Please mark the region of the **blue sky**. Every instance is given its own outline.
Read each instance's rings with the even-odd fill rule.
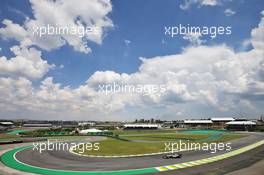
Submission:
[[[239,1],[229,2],[221,6],[211,7],[193,7],[189,10],[181,10],[179,6],[183,1],[165,0],[167,1],[155,1],[147,0],[143,2],[139,0],[132,1],[126,0],[123,1],[117,0],[112,1],[113,9],[109,16],[113,21],[115,27],[108,30],[105,37],[102,45],[92,44],[93,52],[89,55],[76,52],[66,45],[59,49],[49,52],[44,52],[44,57],[51,63],[58,65],[64,65],[64,69],[51,71],[47,76],[53,76],[55,81],[63,84],[75,87],[84,82],[97,70],[105,71],[106,70],[112,70],[119,73],[132,73],[137,71],[141,61],[137,58],[142,57],[153,57],[159,55],[165,55],[178,53],[189,43],[180,37],[172,38],[164,35],[164,26],[171,26],[181,24],[190,24],[196,26],[232,26],[232,36],[222,36],[212,40],[210,38],[207,44],[224,43],[238,49],[243,40],[250,37],[250,32],[253,27],[256,27],[260,19],[259,14],[263,8],[264,2],[260,0],[246,1]],[[22,1],[3,1],[1,8],[1,20],[6,18],[11,19],[20,24],[26,18],[10,9],[15,9],[20,11],[32,18],[32,10],[28,1],[24,0]],[[238,12],[234,16],[228,17],[224,15],[225,8],[230,8]],[[2,53],[9,52],[8,46],[5,41],[1,41]],[[124,40],[132,41],[127,47]],[[167,44],[162,44],[163,39]]]
[[[74,50],[72,46],[67,43],[59,47],[55,47],[50,50],[44,49],[35,44],[26,47],[28,48],[33,47],[42,52],[41,59],[47,60],[49,65],[54,64],[57,66],[52,68],[36,79],[32,79],[28,78],[34,89],[38,90],[45,79],[52,77],[54,84],[58,83],[63,87],[68,86],[73,89],[77,89],[82,85],[93,75],[98,71],[112,71],[118,74],[125,73],[129,75],[137,74],[141,65],[145,64],[138,58],[143,57],[150,60],[158,56],[162,57],[173,55],[182,54],[185,49],[198,46],[192,46],[189,41],[179,36],[173,38],[164,34],[164,26],[171,26],[185,25],[200,26],[232,26],[232,35],[222,35],[213,39],[207,36],[199,37],[204,41],[201,45],[209,47],[224,45],[232,50],[235,54],[239,52],[245,52],[253,49],[252,43],[243,47],[243,42],[252,38],[252,29],[257,28],[261,20],[261,13],[264,9],[264,1],[260,0],[240,0],[236,1],[228,0],[211,0],[217,4],[206,4],[207,0],[191,0],[187,1],[165,0],[151,1],[153,0],[114,0],[108,2],[112,7],[110,11],[105,14],[111,21],[113,26],[104,28],[104,32],[101,36],[102,41],[101,45],[89,40],[88,45],[92,51],[89,53],[85,53]],[[36,19],[36,12],[32,11],[34,3],[26,0],[18,1],[11,1],[5,0],[1,2],[0,13],[0,21],[7,19],[25,28],[26,21]],[[16,55],[10,51],[10,47],[17,45],[21,45],[21,41],[11,37],[5,38],[3,33],[0,42],[1,49],[0,54],[10,60]],[[234,114],[229,110],[222,112],[216,109],[206,106],[201,107],[199,103],[199,109],[206,108],[201,112],[194,112],[184,114],[198,116],[211,110],[210,114],[216,113],[220,115],[230,115]],[[137,107],[127,103],[125,109],[120,114],[127,113],[129,120],[132,115],[143,115],[144,107],[140,111],[134,110]],[[158,116],[163,116],[170,112],[167,107],[162,109],[157,112],[154,107],[147,105],[147,109]],[[15,79],[19,78],[12,75],[6,71],[0,74],[5,78],[10,77]],[[228,16],[225,14],[225,9],[231,9],[235,14]],[[20,105],[22,111],[26,114],[30,113],[30,116],[34,116],[34,112],[25,110]],[[181,5],[189,2],[191,5],[186,9],[179,8]],[[5,24],[1,23],[0,28],[5,28]],[[18,117],[18,112],[14,112],[13,116]],[[251,110],[247,110],[245,114],[251,114]],[[263,111],[259,111],[251,115],[257,115]],[[3,117],[10,113],[7,112],[3,113]],[[91,8],[87,5],[87,11]],[[253,104],[254,107],[260,104]],[[112,115],[117,115],[115,111]],[[178,113],[183,115],[183,111]],[[80,114],[80,119],[84,116]],[[174,104],[180,106],[183,104]]]
[[[221,37],[214,40],[208,44],[225,42],[227,44],[238,48],[243,40],[250,37],[250,32],[253,27],[257,26],[260,17],[258,17],[261,10],[261,2],[264,6],[264,1],[251,2],[252,6],[245,3],[239,8],[236,3],[232,4],[230,3],[224,7],[220,8],[217,7],[213,8],[201,7],[203,8],[192,8],[190,13],[179,9],[180,1],[165,1],[166,3],[159,1],[152,1],[148,0],[142,4],[141,0],[129,1],[119,1],[117,0],[113,2],[113,12],[109,15],[113,21],[115,25],[114,29],[110,29],[105,38],[103,44],[99,46],[95,45],[93,51],[90,55],[78,54],[68,48],[62,51],[58,50],[58,53],[54,52],[47,56],[51,61],[57,61],[51,58],[61,57],[67,59],[59,59],[57,64],[64,64],[66,69],[62,71],[61,75],[66,77],[58,77],[58,81],[66,84],[77,85],[85,81],[91,74],[97,70],[112,70],[121,73],[132,73],[137,71],[140,64],[139,57],[151,57],[159,55],[163,55],[174,54],[180,52],[182,47],[186,46],[189,43],[185,41],[180,37],[176,38],[170,38],[164,35],[164,26],[176,24],[187,24],[211,26],[216,26],[220,24],[224,26],[228,25],[232,26],[234,32],[232,37]],[[234,7],[242,12],[232,17],[226,17],[223,12],[225,8]],[[127,47],[123,40],[129,40],[132,42]],[[166,45],[161,44],[162,39],[166,41]],[[70,61],[70,65],[65,61]]]

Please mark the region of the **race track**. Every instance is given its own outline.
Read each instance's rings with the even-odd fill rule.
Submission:
[[[143,169],[147,169],[151,167],[156,167],[157,170],[159,166],[161,171],[170,169],[165,167],[167,165],[171,165],[194,161],[218,156],[227,153],[227,151],[219,151],[213,154],[207,151],[189,151],[183,152],[183,157],[180,159],[167,159],[165,160],[160,157],[163,155],[155,155],[139,157],[117,158],[100,158],[80,156],[71,153],[67,151],[45,151],[41,153],[32,150],[32,148],[28,148],[15,152],[14,157],[18,162],[26,165],[48,169],[70,171],[83,171],[88,172],[115,171],[126,170]],[[263,140],[264,138],[262,134],[253,133],[248,137],[237,140],[231,142],[232,149],[231,151],[239,149]],[[210,163],[210,161],[207,162]]]

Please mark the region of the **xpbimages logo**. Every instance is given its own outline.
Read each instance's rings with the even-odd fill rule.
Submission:
[[[164,145],[165,146],[164,148],[165,152],[171,151],[169,152],[187,151],[210,151],[210,153],[216,153],[217,151],[221,151],[226,150],[224,151],[229,151],[232,149],[231,145],[232,144],[228,142],[226,143],[220,143],[222,142],[216,143],[201,143],[197,142],[197,143],[184,140],[185,141],[180,140],[179,142],[165,142]]]
[[[33,142],[33,151],[37,151],[37,152],[41,153],[44,151],[67,151],[70,149],[72,149],[74,151],[78,150],[79,153],[83,153],[86,151],[99,151],[100,149],[100,143],[94,142],[95,143],[85,142],[70,142],[60,141],[56,139],[54,140],[47,140],[47,142]]]
[[[87,27],[81,26],[63,26],[47,24],[46,26],[35,26],[31,29],[33,29],[33,35],[40,37],[40,38],[46,35],[58,35],[56,36],[65,35],[76,35],[80,37],[82,37],[90,35],[99,35],[100,33],[100,28],[99,28],[95,26],[89,27],[88,25]]]
[[[196,34],[207,35],[211,37],[212,39],[215,38],[220,35],[231,35],[232,33],[232,27],[230,26],[209,26],[211,27],[205,26],[191,26],[190,24],[184,25],[180,24],[177,26],[165,26],[164,28],[165,30],[164,34],[169,36],[173,38],[174,37],[181,35],[184,36],[190,34]]]
[[[113,82],[114,83],[106,84],[99,84],[98,86],[98,90],[100,93],[104,93],[106,95],[118,93],[134,93],[141,94],[144,96],[153,94],[160,95],[166,92],[167,90],[167,86],[164,84],[125,84]]]

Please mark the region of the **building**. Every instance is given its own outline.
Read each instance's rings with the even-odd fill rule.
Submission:
[[[66,129],[66,128],[70,129],[77,128],[79,127],[79,123],[75,121],[60,121],[57,125],[58,128],[62,128]]]
[[[14,123],[13,122],[3,121],[1,122],[0,123],[0,130],[5,130],[10,129],[15,127]]]
[[[22,127],[33,128],[51,128],[52,126],[52,124],[46,123],[26,123],[22,125],[24,126]]]
[[[252,131],[256,129],[256,123],[251,121],[232,121],[225,124],[227,125],[226,129],[236,131]]]
[[[213,129],[224,129],[226,127],[226,123],[236,120],[234,118],[230,117],[220,117],[218,118],[211,118],[211,120],[213,123]]]
[[[95,126],[97,124],[94,122],[79,122],[78,125],[79,126],[83,127],[84,126]]]
[[[195,128],[204,129],[208,129],[212,128],[213,122],[210,120],[184,120],[184,126],[187,128]]]
[[[161,126],[157,124],[125,124],[124,126],[124,130],[148,130],[159,129]]]
[[[107,130],[101,130],[93,128],[92,129],[78,130],[77,130],[80,135],[113,135],[113,133]]]
[[[175,120],[173,121],[167,121],[163,122],[162,127],[165,128],[171,128],[169,129],[176,128],[184,128],[184,121],[182,120]]]

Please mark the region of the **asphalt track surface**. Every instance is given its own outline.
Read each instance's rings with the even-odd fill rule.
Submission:
[[[31,147],[31,149],[26,149],[17,153],[15,157],[17,160],[26,164],[44,168],[61,170],[82,171],[107,171],[126,170],[133,169],[146,168],[166,165],[175,164],[206,158],[223,154],[228,152],[226,151],[219,151],[213,154],[208,151],[193,151],[183,152],[183,157],[180,159],[165,159],[167,160],[161,158],[162,155],[156,155],[139,157],[119,158],[99,158],[79,156],[71,153],[67,151],[43,151],[41,154],[37,151],[33,151]],[[264,139],[263,134],[259,134],[255,133],[257,134],[252,134],[248,137],[237,140],[231,141],[232,151],[246,146]],[[186,169],[192,169],[191,167]]]
[[[260,147],[254,149],[246,152],[245,153],[222,160],[211,163],[195,166],[188,168],[180,169],[169,171],[159,172],[155,173],[151,173],[151,175],[203,175],[222,175],[227,174],[234,171],[244,169],[261,160],[263,160],[264,156],[264,146],[260,146]],[[242,171],[240,175],[252,175],[252,174],[256,175],[257,173],[253,171],[249,173],[245,173]],[[263,175],[263,173],[259,174],[258,172],[258,175]],[[264,171],[264,167],[263,166],[263,170],[262,173]]]

